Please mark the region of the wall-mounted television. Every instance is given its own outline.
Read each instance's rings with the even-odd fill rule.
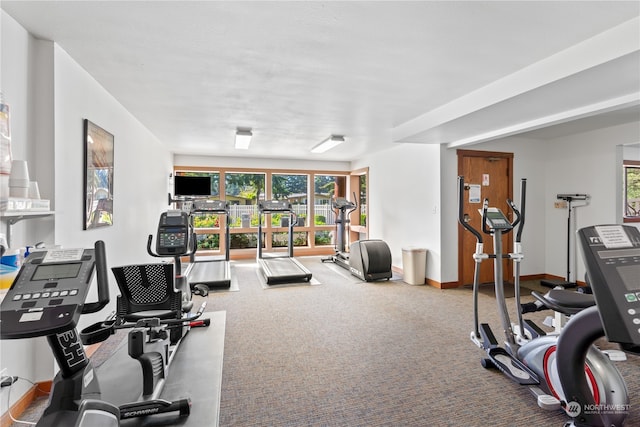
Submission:
[[[208,176],[192,176],[176,175],[174,179],[174,192],[175,196],[207,196],[211,195],[211,178]]]

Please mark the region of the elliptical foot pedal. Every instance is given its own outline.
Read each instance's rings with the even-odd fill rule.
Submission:
[[[536,374],[527,367],[521,362],[509,354],[505,349],[497,347],[499,348],[493,348],[488,351],[488,355],[499,370],[516,382],[522,385],[535,385],[540,384]]]
[[[538,406],[545,410],[552,411],[559,410],[562,408],[561,403],[558,399],[550,395],[545,394],[543,395],[539,395],[537,399]]]

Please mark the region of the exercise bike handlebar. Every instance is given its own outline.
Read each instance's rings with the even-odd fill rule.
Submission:
[[[150,256],[160,258],[172,257],[177,258],[175,257],[189,256],[196,252],[197,246],[195,236],[195,232],[192,232],[192,237],[190,240],[190,248],[185,253],[181,253],[174,255],[161,255],[156,253],[152,248],[153,239],[153,235],[150,234],[148,237],[147,246],[147,252]]]
[[[152,317],[141,319],[136,322],[128,322],[120,325],[116,324],[115,313],[113,313],[103,321],[97,322],[83,329],[79,334],[81,340],[84,345],[90,345],[105,341],[119,329],[130,329],[138,327],[149,327],[165,325],[170,326],[188,324],[195,321],[201,317],[207,305],[207,301],[203,301],[200,307],[196,313],[179,319],[161,319]],[[202,325],[208,325],[210,321],[206,318]]]
[[[95,263],[97,283],[98,301],[84,304],[82,310],[82,314],[94,313],[99,311],[105,307],[110,301],[108,275],[107,271],[106,252],[105,245],[103,241],[100,240],[95,242],[94,246],[95,254]]]

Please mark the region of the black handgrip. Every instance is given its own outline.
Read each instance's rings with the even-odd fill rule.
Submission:
[[[487,214],[489,202],[488,198],[485,198],[483,202],[482,215],[482,231],[486,234],[491,234],[491,232],[487,225]]]
[[[109,287],[106,257],[106,251],[104,242],[99,240],[95,242],[94,248],[95,252],[95,263],[98,292],[98,301],[91,303],[85,303],[82,310],[82,314],[98,312],[108,304],[110,300],[109,293]]]
[[[526,178],[521,178],[520,205],[520,218],[519,225],[517,231],[516,238],[516,242],[521,242],[521,236],[525,222],[526,186]]]
[[[482,244],[483,240],[482,236],[479,231],[475,229],[465,221],[464,214],[464,176],[458,176],[458,220],[461,225],[466,229],[474,234],[478,242]]]
[[[160,257],[160,255],[156,254],[152,249],[153,234],[148,236],[147,247],[147,251],[150,256],[156,257]]]

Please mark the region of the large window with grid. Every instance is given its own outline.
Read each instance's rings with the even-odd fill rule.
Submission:
[[[359,199],[366,200],[366,183],[366,173],[360,171],[355,176],[349,171],[340,172],[288,170],[253,170],[230,168],[188,167],[182,166],[174,168],[175,175],[209,176],[211,180],[211,198],[227,200],[230,207],[230,245],[232,258],[246,258],[254,256],[257,245],[258,201],[272,199],[287,200],[291,203],[295,214],[294,233],[295,255],[331,254],[335,245],[337,211],[332,206],[332,200],[336,197],[357,198],[358,209],[350,215],[350,224],[357,230],[356,237],[366,237],[366,204],[362,207]],[[212,214],[194,214],[193,222],[197,237],[199,254],[216,255],[224,248],[224,219],[222,215]],[[278,251],[286,248],[289,215],[268,214],[263,220],[264,245],[270,250]]]

